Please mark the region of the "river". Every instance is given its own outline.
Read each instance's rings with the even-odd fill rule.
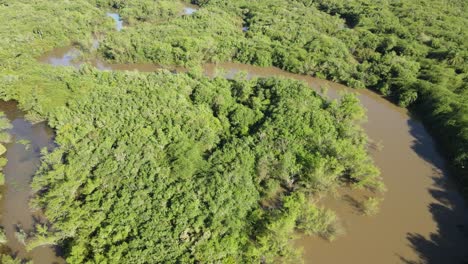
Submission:
[[[319,238],[304,236],[294,242],[297,246],[303,248],[305,263],[462,263],[467,260],[468,230],[468,217],[467,206],[450,179],[443,159],[437,151],[434,142],[420,121],[412,116],[405,110],[396,106],[380,96],[368,90],[355,90],[336,83],[302,75],[292,74],[273,67],[259,67],[234,63],[204,64],[205,73],[209,76],[214,76],[217,69],[223,69],[226,77],[230,78],[238,72],[243,71],[252,77],[280,76],[304,81],[318,91],[326,86],[330,98],[338,98],[341,91],[357,93],[362,104],[367,110],[368,120],[363,127],[373,143],[369,149],[373,158],[380,169],[387,188],[381,208],[380,213],[372,217],[363,216],[357,204],[365,198],[365,194],[358,191],[343,189],[338,196],[325,198],[319,203],[337,212],[342,221],[347,233],[332,243]],[[72,46],[53,50],[39,58],[40,62],[58,66],[73,66],[78,67],[84,62],[74,61],[77,49]],[[152,64],[109,64],[97,58],[87,62],[102,70],[134,70],[144,72],[153,72],[162,68]],[[375,147],[383,144],[383,148]]]

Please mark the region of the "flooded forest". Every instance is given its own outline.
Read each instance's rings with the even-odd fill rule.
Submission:
[[[0,264],[154,263],[350,263],[463,264],[468,262],[468,3],[461,0],[377,0],[237,0],[92,0],[52,1],[0,0]]]

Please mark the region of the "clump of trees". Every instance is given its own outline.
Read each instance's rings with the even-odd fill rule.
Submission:
[[[59,148],[44,157],[43,165],[32,183],[36,192],[35,207],[42,209],[57,231],[49,235],[67,246],[69,263],[92,261],[122,262],[145,261],[169,262],[218,261],[256,262],[263,259],[270,263],[277,258],[294,259],[297,255],[288,242],[296,229],[333,238],[336,227],[336,216],[311,205],[306,198],[311,193],[330,190],[344,183],[377,190],[382,187],[378,172],[366,152],[366,137],[357,125],[363,113],[355,96],[345,95],[341,101],[327,102],[301,82],[273,78],[229,81],[223,78],[212,79],[194,74],[173,74],[166,72],[150,74],[102,72],[86,67],[69,75],[69,89],[87,82],[92,87],[87,93],[48,113],[49,123],[56,128]]]
[[[109,60],[121,62],[151,62],[167,66],[179,65],[186,66],[195,66],[206,61],[228,61],[234,56],[236,49],[232,44],[243,38],[241,29],[242,21],[241,19],[220,9],[207,10],[203,9],[189,16],[179,14],[173,19],[163,19],[157,23],[139,23],[117,34],[109,33],[100,46],[100,53]],[[129,16],[128,20],[132,22],[135,18]],[[159,17],[153,14],[154,17]]]
[[[95,2],[94,4],[99,7],[104,9],[110,7],[119,11],[119,15],[124,19],[125,23],[131,26],[137,23],[147,22],[148,23],[156,23],[171,19],[181,15],[185,4],[181,1],[173,1],[161,0],[163,1],[146,0],[134,1],[96,0],[91,2]]]

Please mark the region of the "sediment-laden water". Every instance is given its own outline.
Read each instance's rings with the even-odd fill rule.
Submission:
[[[26,251],[25,246],[18,238],[15,233],[21,229],[28,233],[32,231],[35,224],[41,221],[41,217],[40,212],[35,212],[30,208],[29,203],[31,196],[31,189],[30,184],[33,176],[40,165],[40,151],[44,148],[50,150],[54,148],[53,131],[44,123],[32,124],[24,118],[24,113],[19,110],[15,102],[8,102],[0,101],[0,111],[4,112],[6,116],[14,127],[8,131],[12,137],[12,143],[5,144],[7,149],[6,156],[8,160],[7,164],[3,170],[5,177],[5,185],[2,189],[3,198],[0,203],[1,217],[1,225],[4,227],[8,242],[6,245],[13,254],[19,258],[24,259],[32,259],[35,264],[41,264],[64,263],[63,259],[56,257],[57,253],[55,247],[45,246],[38,247],[30,252]]]

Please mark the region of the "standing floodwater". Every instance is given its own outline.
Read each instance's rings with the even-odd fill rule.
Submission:
[[[184,14],[187,15],[191,15],[197,11],[197,9],[189,7],[185,7],[184,10]]]
[[[56,66],[70,66],[79,67],[82,63],[83,62],[76,61],[80,54],[80,52],[77,48],[73,47],[62,47],[64,48],[59,48],[55,49],[49,53],[46,54],[39,59],[41,62],[49,64]]]
[[[63,259],[57,257],[54,248],[46,246],[37,247],[30,252],[26,251],[24,246],[15,234],[20,228],[29,233],[33,228],[35,222],[40,216],[32,211],[29,206],[29,202],[31,197],[31,189],[30,184],[33,177],[40,164],[40,150],[43,148],[53,149],[53,131],[44,123],[39,123],[34,125],[24,119],[24,113],[18,110],[16,103],[0,101],[0,111],[4,112],[6,116],[14,127],[8,131],[12,137],[12,143],[6,144],[7,151],[6,156],[8,163],[4,168],[5,180],[5,185],[2,191],[3,198],[1,201],[1,224],[4,228],[8,241],[6,245],[14,255],[21,259],[32,259],[34,264],[41,264],[64,263]]]
[[[123,28],[123,21],[118,13],[107,13],[107,16],[111,17],[115,22],[116,26],[116,30],[118,31],[121,31]]]

